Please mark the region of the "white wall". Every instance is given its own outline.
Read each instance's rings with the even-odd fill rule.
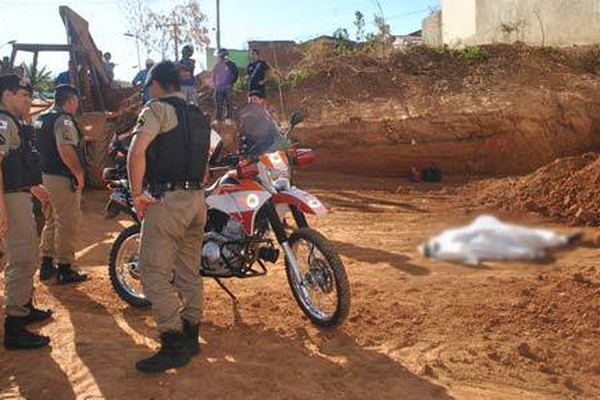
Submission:
[[[564,46],[600,43],[600,0],[477,0],[477,9],[476,16],[477,28],[476,43],[511,42],[519,40],[531,45]]]
[[[468,40],[476,35],[476,6],[477,0],[442,0],[442,35],[444,44],[453,45],[459,45],[465,41]]]
[[[423,43],[430,46],[439,46],[443,45],[442,28],[441,11],[437,11],[423,20],[422,25],[422,31]]]
[[[441,30],[443,43],[452,46],[522,41],[530,45],[563,46],[593,44],[600,43],[600,0],[442,0],[442,14],[440,22],[432,16],[423,21],[423,34],[425,44],[437,45],[438,39],[436,25]]]

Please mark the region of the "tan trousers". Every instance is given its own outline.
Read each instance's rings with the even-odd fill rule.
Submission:
[[[44,214],[46,219],[46,223],[42,232],[40,249],[43,257],[48,257],[55,258],[57,263],[66,264],[72,264],[75,260],[75,251],[77,250],[79,226],[81,217],[81,190],[72,191],[70,179],[60,176],[43,174],[43,184],[50,191],[51,197],[50,202],[44,205]]]
[[[182,317],[193,323],[201,321],[203,286],[199,273],[199,259],[203,240],[206,217],[206,208],[203,191],[180,191],[167,192],[159,203],[149,206],[142,224],[140,251],[140,271],[144,294],[152,304],[152,312],[160,332],[182,330]]]
[[[4,193],[8,217],[8,233],[6,242],[8,261],[5,272],[6,314],[12,316],[25,316],[29,314],[29,309],[24,307],[31,299],[33,291],[33,277],[38,267],[39,260],[37,232],[31,206],[31,194],[27,192],[20,193]]]

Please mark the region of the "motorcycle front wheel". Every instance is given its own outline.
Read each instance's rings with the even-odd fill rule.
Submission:
[[[118,296],[129,304],[135,307],[142,308],[149,307],[150,303],[143,294],[139,273],[139,255],[140,233],[140,225],[136,224],[123,230],[117,238],[111,248],[109,262],[109,274],[111,283]]]
[[[286,272],[289,285],[296,301],[306,316],[317,326],[323,328],[333,328],[342,324],[348,316],[350,305],[350,288],[346,271],[337,251],[333,246],[322,234],[311,228],[301,228],[296,230],[290,235],[288,242],[297,262],[298,269],[297,273],[286,256]]]

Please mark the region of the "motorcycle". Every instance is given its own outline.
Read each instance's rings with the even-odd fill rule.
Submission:
[[[267,263],[276,263],[282,249],[288,284],[297,303],[306,316],[317,326],[325,328],[339,326],[348,316],[350,305],[350,292],[347,274],[337,251],[325,236],[308,226],[305,213],[323,217],[328,211],[316,196],[291,185],[291,165],[300,166],[312,163],[315,157],[312,150],[292,147],[285,151],[279,150],[252,157],[241,155],[228,155],[219,164],[215,161],[220,141],[215,131],[211,136],[211,169],[227,168],[226,172],[212,185],[205,190],[208,211],[203,245],[199,252],[199,269],[201,277],[212,277],[235,300],[235,295],[223,284],[222,279],[238,278],[243,279],[267,275]],[[142,291],[138,263],[141,224],[135,212],[129,191],[126,170],[117,162],[116,167],[105,169],[104,176],[111,193],[106,210],[108,217],[114,217],[123,211],[133,219],[134,224],[124,229],[112,245],[109,263],[110,280],[117,294],[126,302],[137,307],[150,306]],[[301,120],[293,114],[288,132]],[[296,226],[292,228],[286,218],[291,213]]]

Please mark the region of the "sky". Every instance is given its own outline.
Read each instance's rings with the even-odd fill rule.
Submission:
[[[356,31],[353,25],[355,11],[360,11],[365,15],[366,32],[374,31],[373,16],[378,10],[378,1],[394,35],[405,34],[420,29],[422,19],[439,5],[439,0],[247,0],[221,0],[221,46],[226,48],[247,49],[247,40],[289,40],[302,41],[325,34],[330,35],[338,28],[346,28],[352,37]],[[91,35],[100,50],[111,52],[115,64],[115,78],[130,81],[138,70],[138,62],[135,39],[125,36],[129,26],[121,12],[120,0],[81,0],[77,1],[31,0],[0,0],[0,56],[10,55],[11,45],[2,45],[12,39],[22,43],[66,44],[66,32],[58,11],[59,5],[67,5],[89,22]],[[40,53],[39,64],[46,66],[55,75],[66,69],[68,57],[66,53]],[[213,46],[215,42],[216,20],[216,0],[199,0],[200,6],[208,18],[207,24]],[[174,0],[150,0],[151,7],[158,10],[166,10],[181,2]],[[32,62],[32,56],[20,52],[16,62]],[[161,58],[158,54],[147,54],[140,48],[141,64],[149,56],[155,59]],[[201,64],[205,64],[204,55],[196,55]]]

